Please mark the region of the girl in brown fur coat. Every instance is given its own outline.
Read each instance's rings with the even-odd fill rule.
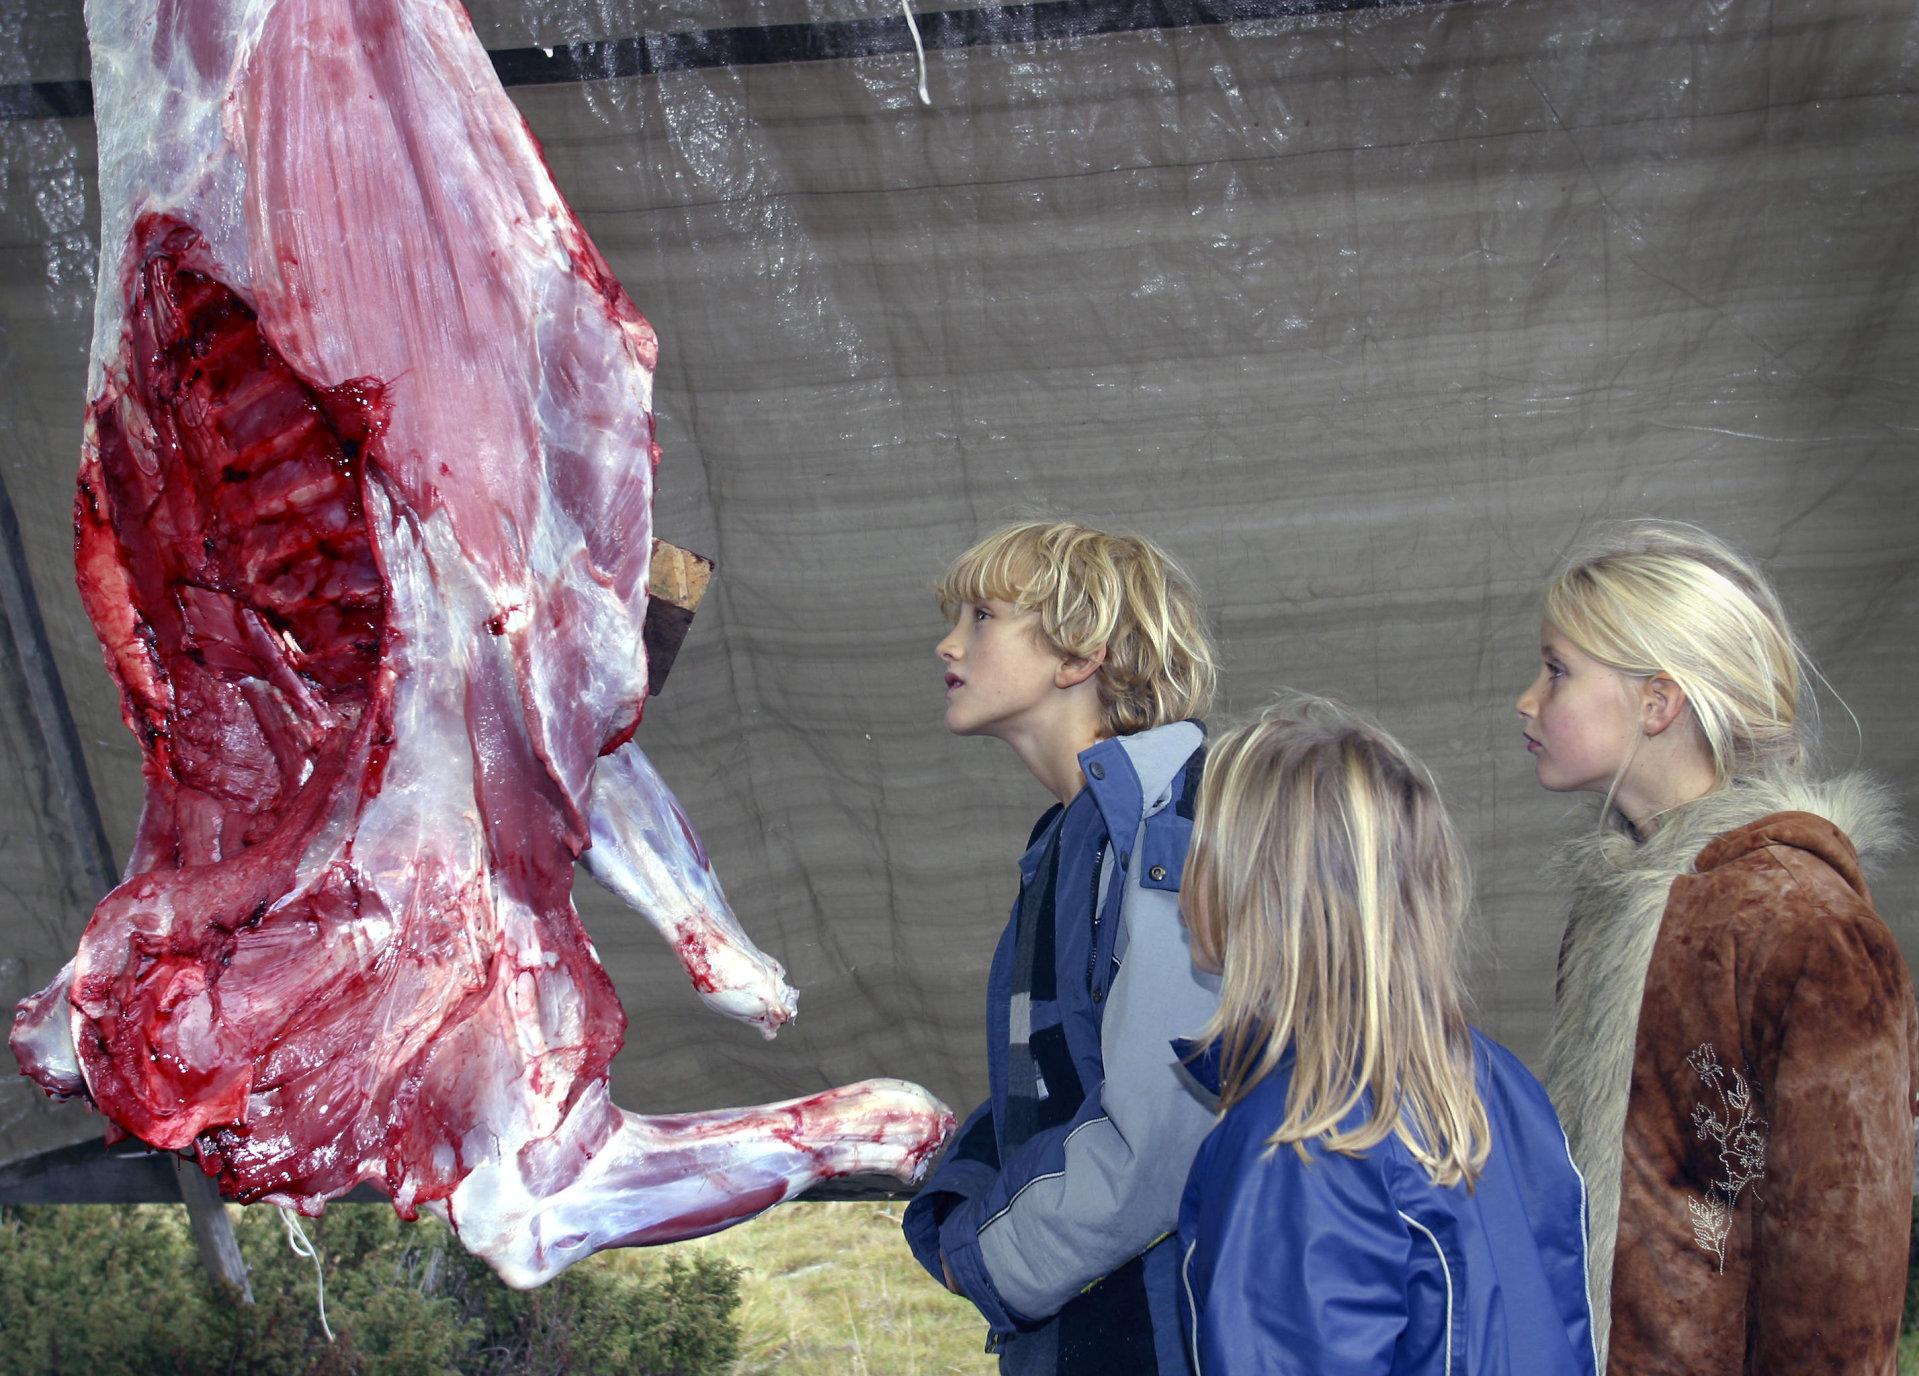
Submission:
[[[1606,798],[1603,829],[1569,843],[1560,861],[1574,901],[1562,948],[1548,1086],[1590,1193],[1593,1318],[1614,1376],[1852,1373],[1893,1376],[1906,1273],[1919,1077],[1919,1024],[1906,965],[1870,897],[1860,861],[1896,841],[1897,822],[1885,793],[1862,776],[1809,780],[1799,719],[1805,661],[1773,592],[1752,563],[1695,527],[1648,523],[1631,527],[1561,570],[1546,590],[1539,676],[1516,703],[1544,788],[1597,792]]]

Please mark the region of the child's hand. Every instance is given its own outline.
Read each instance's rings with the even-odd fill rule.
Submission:
[[[955,1294],[963,1297],[965,1293],[956,1280],[948,1262],[942,1252],[940,1259],[944,1281],[948,1290]]]

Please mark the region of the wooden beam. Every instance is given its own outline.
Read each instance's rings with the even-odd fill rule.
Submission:
[[[201,1171],[196,1161],[175,1153],[173,1163],[178,1194],[187,1207],[192,1232],[203,1265],[217,1283],[232,1292],[240,1303],[251,1305],[253,1300],[246,1266],[224,1204],[213,1181]]]
[[[0,1165],[0,1206],[102,1203],[175,1203],[182,1198],[172,1170],[172,1154],[153,1151],[131,1141],[109,1148],[98,1138],[37,1154]]]
[[[191,1161],[170,1152],[152,1150],[130,1138],[111,1148],[97,1138],[0,1165],[0,1206],[103,1203],[179,1203],[183,1197],[176,1161],[200,1180],[207,1180]],[[360,1185],[333,1203],[386,1203],[386,1197],[370,1185]]]

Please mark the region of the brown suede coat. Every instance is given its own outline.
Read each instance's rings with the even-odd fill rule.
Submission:
[[[1893,1376],[1906,1275],[1914,1157],[1913,1112],[1919,1097],[1919,1024],[1905,962],[1870,899],[1852,844],[1829,820],[1791,810],[1765,816],[1716,838],[1673,883],[1647,966],[1627,1099],[1611,1294],[1609,1372],[1617,1376],[1809,1376],[1826,1372]]]

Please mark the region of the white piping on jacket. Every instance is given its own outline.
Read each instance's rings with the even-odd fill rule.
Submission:
[[[1444,1372],[1450,1376],[1451,1365],[1454,1299],[1450,1268],[1438,1241],[1432,1231],[1403,1211],[1399,1211],[1399,1217],[1425,1235],[1435,1248],[1446,1284],[1447,1299],[1446,1304],[1445,1355]]]
[[[1588,1204],[1586,1182],[1571,1151],[1569,1139],[1561,1127],[1562,1144],[1579,1185],[1580,1203],[1582,1282],[1587,1303],[1589,1324],[1589,1339],[1592,1349],[1596,1376],[1603,1376],[1605,1367],[1599,1352],[1596,1317],[1592,1313],[1592,1294],[1588,1232]]]
[[[1190,1340],[1193,1376],[1202,1376],[1198,1341],[1200,1317],[1199,1309],[1190,1283],[1190,1264],[1197,1245],[1197,1237],[1189,1245],[1181,1264],[1181,1277],[1187,1300],[1188,1309],[1192,1316]]]
[[[1067,1172],[1063,1169],[1036,1176],[1029,1180],[993,1215],[982,1223],[976,1231],[976,1236],[982,1234],[1009,1211],[1026,1190],[1043,1181],[1061,1177]],[[1098,1122],[1108,1121],[1106,1115],[1100,1115],[1081,1124],[1071,1132],[1062,1144],[1062,1155],[1078,1133]]]

